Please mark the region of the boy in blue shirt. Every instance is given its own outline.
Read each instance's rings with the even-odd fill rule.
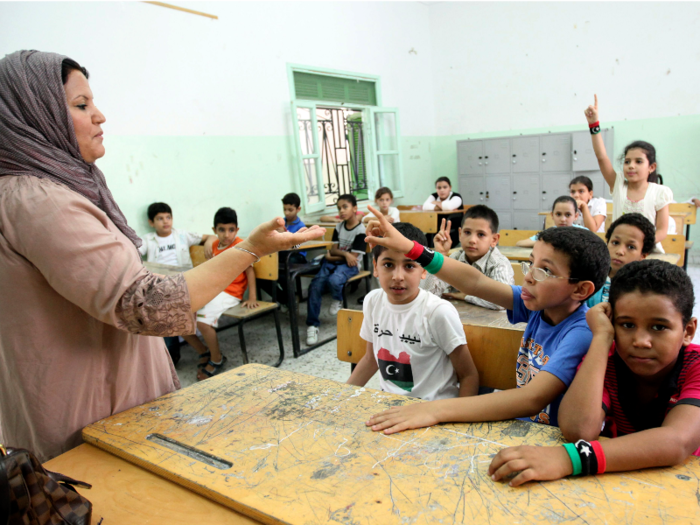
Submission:
[[[381,216],[378,223],[370,224],[367,242],[384,246],[401,252],[464,293],[482,298],[505,308],[512,323],[527,322],[516,365],[517,388],[469,398],[442,400],[393,408],[371,417],[367,424],[375,431],[383,430],[385,434],[433,425],[442,422],[476,422],[523,418],[542,423],[556,425],[558,406],[591,342],[592,335],[585,318],[588,308],[583,302],[602,286],[611,262],[606,245],[598,236],[587,229],[566,227],[548,229],[540,233],[529,260],[521,264],[526,278],[523,286],[508,285],[490,279],[474,268],[443,256],[405,239]]]

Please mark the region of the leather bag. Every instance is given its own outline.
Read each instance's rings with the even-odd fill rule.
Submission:
[[[45,470],[35,456],[26,449],[3,448],[0,444],[0,525],[91,525],[92,504],[75,490],[74,486],[90,489],[91,485],[78,481],[63,475]]]

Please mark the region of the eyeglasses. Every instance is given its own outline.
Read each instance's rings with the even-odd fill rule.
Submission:
[[[581,280],[577,278],[568,277],[570,278],[556,276],[554,275],[548,270],[533,266],[533,263],[526,261],[521,261],[521,268],[523,275],[527,276],[527,274],[532,270],[533,280],[540,282],[550,278],[559,279],[566,279],[572,282],[577,282]]]

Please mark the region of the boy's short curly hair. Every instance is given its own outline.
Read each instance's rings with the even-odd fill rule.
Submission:
[[[282,199],[283,206],[284,205],[292,205],[296,207],[296,208],[300,208],[301,202],[299,195],[295,193],[287,193]]]
[[[537,240],[549,244],[557,251],[566,255],[569,260],[570,277],[583,281],[592,281],[596,292],[604,285],[610,268],[610,256],[606,243],[594,233],[585,228],[567,227],[558,227],[544,230],[538,234]]]
[[[634,261],[620,268],[612,280],[610,290],[609,299],[610,305],[614,309],[616,303],[622,295],[637,291],[643,294],[652,293],[669,297],[682,317],[684,324],[688,323],[692,317],[694,302],[693,283],[685,271],[676,265],[657,259],[646,259],[639,261]]]
[[[169,213],[172,217],[172,211],[170,206],[165,203],[161,202],[156,202],[149,205],[147,212],[148,217],[149,221],[153,221],[158,213]]]
[[[357,206],[357,200],[355,195],[349,194],[343,194],[338,197],[336,204],[337,206],[340,201],[345,201],[350,203],[353,207]]]
[[[393,225],[398,232],[409,240],[415,241],[424,246],[427,246],[427,238],[423,232],[415,226],[409,223],[397,223]],[[379,256],[388,248],[378,245],[373,248],[372,253],[375,260],[378,260]]]
[[[655,226],[645,217],[639,213],[629,213],[621,216],[611,224],[605,235],[608,244],[616,227],[620,225],[625,224],[636,227],[643,233],[644,237],[643,244],[641,250],[642,254],[649,254],[653,249],[655,245]]]

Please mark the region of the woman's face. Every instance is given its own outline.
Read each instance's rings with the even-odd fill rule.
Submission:
[[[75,70],[70,73],[64,86],[67,101],[81,155],[85,162],[92,163],[106,154],[103,144],[103,133],[100,125],[107,120],[94,104],[92,93],[87,80],[82,72]]]

